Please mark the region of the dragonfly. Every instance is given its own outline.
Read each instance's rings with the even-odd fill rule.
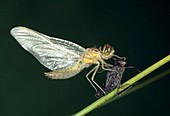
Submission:
[[[52,37],[46,35],[31,29],[25,27],[19,26],[18,27],[14,27],[10,32],[11,34],[24,49],[29,52],[43,65],[47,68],[51,70],[50,72],[45,72],[44,75],[52,79],[66,79],[70,78],[74,76],[84,69],[90,67],[91,65],[95,65],[90,72],[85,75],[87,79],[96,91],[97,91],[97,86],[102,92],[106,92],[95,82],[94,78],[96,74],[96,73],[100,67],[104,70],[110,71],[109,70],[111,65],[105,62],[105,60],[107,60],[111,58],[115,55],[115,51],[111,45],[107,44],[103,46],[105,47],[101,48],[94,48],[96,47],[90,48],[86,48],[86,49],[79,45],[70,41],[65,40],[63,39]],[[92,75],[90,79],[89,75]]]
[[[123,74],[124,73],[126,64],[127,64],[126,59],[125,57],[120,57],[118,58],[118,57],[113,59],[115,60],[113,67],[110,69],[113,71],[108,71],[107,73],[106,80],[105,84],[103,84],[102,88],[105,92],[105,93],[102,91],[98,89],[98,90],[95,95],[97,97],[95,98],[99,98],[103,96],[104,96],[109,93],[116,88],[117,88],[117,92],[116,95],[118,95],[118,91],[121,86],[121,81]]]

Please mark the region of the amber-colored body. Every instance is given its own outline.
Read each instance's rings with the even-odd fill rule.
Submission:
[[[45,73],[46,76],[53,79],[66,79],[71,77],[75,75],[80,72],[80,71],[86,67],[89,67],[89,65],[96,64],[96,66],[86,75],[87,79],[96,91],[97,91],[95,85],[105,93],[103,90],[94,80],[95,75],[100,66],[104,70],[109,70],[110,72],[110,68],[106,68],[110,66],[110,65],[105,62],[104,60],[107,60],[111,58],[114,54],[114,50],[110,45],[106,44],[103,48],[103,50],[100,49],[102,48],[96,49],[98,48],[87,48],[85,52],[82,55],[77,63],[71,67],[67,68],[68,69],[55,70],[51,72]],[[93,72],[91,79],[89,79],[89,75]]]

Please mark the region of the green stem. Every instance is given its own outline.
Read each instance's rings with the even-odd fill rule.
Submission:
[[[166,69],[168,70],[164,71],[161,73],[153,77],[152,77],[146,81],[142,83],[140,83],[129,89],[128,88],[128,92],[127,90],[126,92],[122,94],[117,97],[114,97],[110,99],[110,100],[105,102],[104,104],[100,105],[100,107],[112,102],[113,102],[131,93],[138,90],[139,89],[140,89],[160,79],[161,79],[161,78],[166,76],[170,74],[170,69]]]
[[[138,74],[127,81],[123,84],[122,83],[122,87],[119,89],[119,93],[120,92],[124,90],[129,87],[129,86],[134,84],[141,79],[147,75],[160,67],[170,61],[170,55],[167,56],[161,60],[154,64]],[[116,89],[114,90],[107,95],[99,99],[88,106],[82,110],[75,114],[73,115],[76,116],[83,116],[88,113],[97,108],[107,101],[111,99],[112,97],[116,96]]]

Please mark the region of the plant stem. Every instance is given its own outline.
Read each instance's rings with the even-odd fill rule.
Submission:
[[[164,77],[170,74],[170,69],[166,69],[168,70],[164,71],[161,73],[153,77],[152,77],[144,82],[136,85],[124,93],[119,95],[118,97],[114,97],[104,103],[105,104],[100,105],[100,107],[112,102],[114,102],[114,101],[119,99],[135,91],[137,91],[137,90],[142,88],[160,79],[163,77]]]
[[[119,89],[119,93],[120,92],[124,90],[130,86],[134,84],[141,79],[152,72],[160,67],[170,61],[170,55],[167,56],[161,60],[152,65],[146,69],[130,79],[123,84],[122,83],[122,87]],[[76,116],[83,116],[88,113],[97,108],[107,101],[111,99],[112,97],[116,96],[116,92],[117,90],[115,89],[107,95],[99,99],[88,106],[82,110],[75,114],[73,115]]]

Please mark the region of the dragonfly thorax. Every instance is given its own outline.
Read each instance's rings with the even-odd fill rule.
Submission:
[[[82,56],[81,62],[87,64],[97,64],[101,59],[101,52],[96,48],[87,48],[86,51]]]

